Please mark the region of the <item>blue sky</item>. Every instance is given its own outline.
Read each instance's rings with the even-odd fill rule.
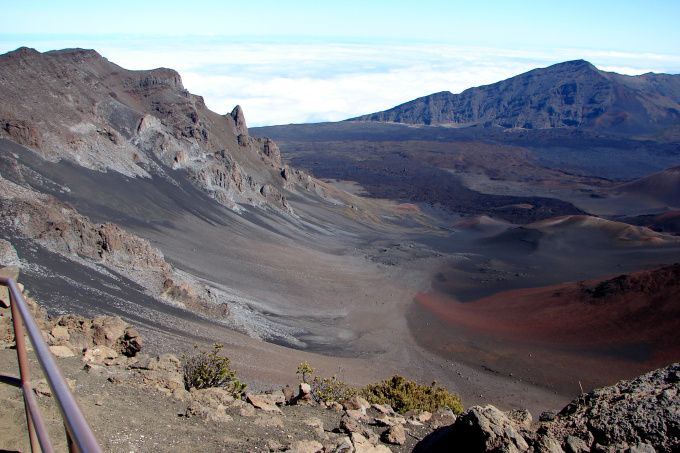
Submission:
[[[224,114],[240,103],[250,126],[303,122],[339,120],[384,109],[433,92],[447,90],[457,93],[469,87],[492,83],[531,69],[573,59],[586,59],[602,69],[633,75],[648,72],[680,73],[680,0],[624,1],[591,0],[553,1],[380,1],[206,1],[117,1],[115,5],[91,0],[62,2],[26,0],[3,5],[0,33],[0,54],[24,45],[43,51],[68,47],[93,48],[114,63],[128,69],[147,69],[164,66],[178,70],[190,92],[203,95],[209,108]]]

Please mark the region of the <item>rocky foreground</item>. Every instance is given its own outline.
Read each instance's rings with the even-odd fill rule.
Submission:
[[[141,353],[142,339],[128,324],[118,318],[102,317],[90,320],[70,315],[49,318],[28,298],[48,342],[105,451],[222,451],[245,452],[265,451],[306,452],[438,452],[443,451],[480,452],[680,452],[680,364],[674,364],[631,380],[583,394],[560,411],[543,413],[536,422],[526,410],[501,411],[492,405],[471,407],[458,418],[446,407],[432,414],[420,410],[397,415],[390,407],[370,404],[358,396],[342,402],[317,403],[310,397],[308,384],[301,384],[299,389],[283,388],[256,394],[247,392],[238,398],[221,388],[186,391],[181,360],[169,353],[154,358]],[[17,389],[0,386],[0,414],[4,420],[14,420],[0,428],[0,449],[21,451],[28,448],[20,393]],[[1,370],[16,368],[9,310],[3,302],[0,312]],[[33,375],[35,389],[43,406],[58,447],[63,435],[49,389],[36,370]]]

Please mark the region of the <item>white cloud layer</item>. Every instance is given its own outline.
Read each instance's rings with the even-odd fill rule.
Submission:
[[[680,73],[680,55],[671,55],[613,52],[582,49],[516,49],[462,46],[448,44],[376,42],[368,44],[348,41],[338,42],[287,38],[283,42],[265,38],[190,37],[146,38],[118,40],[109,39],[61,41],[38,41],[27,43],[0,41],[0,51],[5,52],[22,45],[29,45],[41,51],[67,47],[91,47],[113,62],[127,69],[149,69],[157,67],[169,67],[179,71],[187,90],[204,97],[208,108],[222,114],[230,112],[237,103],[243,107],[249,126],[328,121],[336,121],[383,110],[419,97],[444,90],[457,93],[471,87],[493,83],[535,68],[573,59],[586,59],[601,69],[632,75],[648,72]]]

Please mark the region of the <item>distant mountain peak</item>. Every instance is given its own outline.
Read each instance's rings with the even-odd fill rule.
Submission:
[[[626,76],[599,70],[589,62],[581,59],[558,63],[545,68],[539,68],[493,84],[468,89],[459,94],[443,91],[416,99],[385,111],[357,117],[347,121],[370,121],[412,124],[469,126],[478,125],[533,129],[577,127],[588,127],[630,134],[653,132],[680,122],[680,75],[656,74],[647,74],[640,76]]]

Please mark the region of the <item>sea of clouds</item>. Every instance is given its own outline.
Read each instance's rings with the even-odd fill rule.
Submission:
[[[680,73],[680,55],[617,52],[591,49],[545,48],[520,49],[499,47],[479,47],[429,42],[361,41],[306,38],[185,36],[141,37],[34,37],[22,40],[0,36],[0,54],[25,45],[43,51],[72,47],[93,48],[109,60],[127,69],[150,69],[164,66],[179,71],[185,86],[190,92],[203,96],[209,109],[222,114],[230,112],[237,104],[243,106],[249,126],[335,121],[384,110],[419,97],[442,91],[460,92],[468,88],[493,83],[536,68],[574,59],[586,59],[600,69],[631,75],[653,72]]]

